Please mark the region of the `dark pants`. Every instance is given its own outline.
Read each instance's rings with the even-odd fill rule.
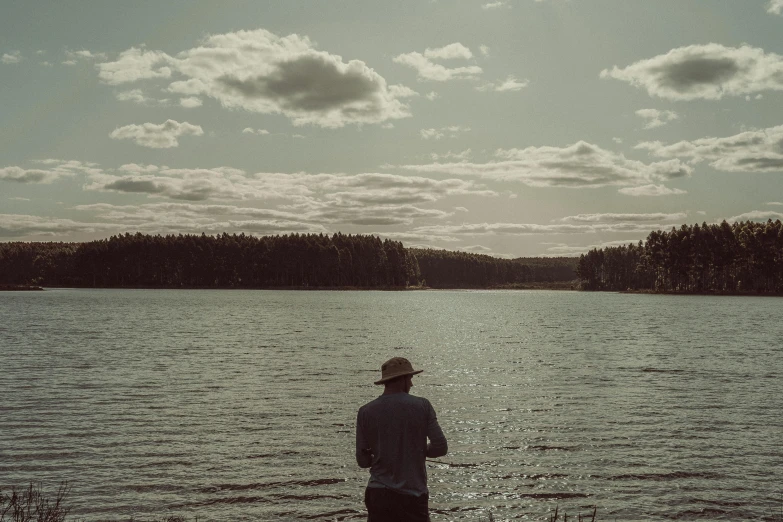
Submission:
[[[403,494],[389,489],[368,487],[365,491],[365,502],[368,512],[368,522],[429,522],[428,503],[428,495],[416,496]]]

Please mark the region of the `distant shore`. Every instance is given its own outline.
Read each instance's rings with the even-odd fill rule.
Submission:
[[[16,285],[0,284],[0,291],[41,291],[45,290],[41,287],[32,285]]]
[[[404,287],[398,286],[282,286],[256,287],[213,287],[181,286],[177,287],[167,286],[114,286],[96,287],[74,286],[51,286],[43,287],[31,285],[16,285],[0,284],[0,291],[38,291],[50,288],[108,289],[145,290],[275,290],[298,291],[409,291],[432,290],[556,290],[575,291],[580,289],[578,283],[573,281],[556,281],[554,282],[537,282],[484,286],[470,286],[432,287],[424,285],[408,286]]]
[[[636,290],[632,289],[627,289],[629,290],[618,291],[618,293],[625,294],[638,294],[661,295],[704,296],[736,296],[759,297],[783,297],[783,293],[744,292],[699,291],[664,291],[644,289],[640,289]],[[597,292],[602,292],[607,290],[594,290]]]

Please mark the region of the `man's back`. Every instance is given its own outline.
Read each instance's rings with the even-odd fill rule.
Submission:
[[[385,386],[382,395],[359,409],[356,426],[356,460],[360,467],[370,468],[370,479],[365,490],[365,504],[368,510],[368,522],[429,522],[429,496],[425,463],[426,457],[438,457],[447,454],[447,442],[438,423],[434,409],[427,399],[409,395],[409,391],[413,387],[412,378],[424,370],[414,370],[407,358],[393,357],[381,365],[382,378],[373,384]]]
[[[373,401],[360,408],[357,418],[357,438],[356,455],[357,463],[362,467],[371,467],[371,475],[368,488],[386,488],[410,495],[419,496],[428,493],[425,457],[440,457],[447,453],[447,442],[437,421],[435,411],[427,399],[401,392],[382,395]]]

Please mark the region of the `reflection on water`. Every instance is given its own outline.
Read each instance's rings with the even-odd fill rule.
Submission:
[[[380,362],[399,353],[425,369],[411,392],[430,398],[448,437],[451,454],[428,464],[433,520],[477,520],[490,509],[497,520],[516,518],[540,519],[557,506],[570,512],[597,504],[600,520],[760,520],[779,509],[783,467],[782,372],[783,302],[773,298],[655,296],[534,291],[352,292],[53,290],[40,293],[0,293],[0,420],[0,486],[22,485],[33,479],[53,488],[63,479],[72,483],[72,515],[89,520],[178,515],[208,520],[357,520],[363,518],[363,489],[368,475],[353,461],[353,425],[358,407],[381,392],[373,385]]]

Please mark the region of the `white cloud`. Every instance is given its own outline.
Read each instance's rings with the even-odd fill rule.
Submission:
[[[433,161],[444,160],[449,159],[451,160],[462,161],[466,160],[470,158],[472,154],[470,147],[460,152],[455,152],[449,151],[443,154],[431,153],[430,156]]]
[[[166,99],[159,100],[146,96],[141,89],[132,89],[127,91],[123,91],[115,93],[116,99],[120,101],[130,101],[142,105],[154,105],[158,104],[161,105],[165,104],[169,101]]]
[[[681,212],[676,213],[603,213],[581,214],[571,216],[567,216],[558,220],[559,222],[582,223],[605,223],[628,222],[667,221],[684,221],[687,217],[687,213]]]
[[[439,59],[443,60],[448,59],[469,59],[473,57],[472,53],[469,48],[457,42],[438,48],[427,48],[424,53],[424,56],[429,59]]]
[[[419,80],[440,81],[446,81],[458,79],[474,79],[482,73],[482,69],[475,65],[460,67],[449,68],[433,62],[432,59],[469,59],[473,56],[469,48],[457,42],[441,48],[432,49],[428,48],[423,54],[417,52],[405,53],[394,57],[393,61],[413,68],[417,71]]]
[[[670,110],[644,109],[640,109],[635,112],[636,115],[646,120],[645,129],[651,129],[663,126],[669,122],[678,119],[679,115],[675,112]]]
[[[468,195],[494,197],[496,193],[477,183],[458,179],[434,180],[427,178],[374,173],[353,175],[260,173],[249,175],[240,170],[224,167],[205,169],[177,169],[147,165],[128,164],[120,167],[118,173],[97,172],[92,175],[86,189],[91,190],[146,194],[155,197],[189,201],[220,200],[277,200],[289,202],[283,207],[296,212],[301,216],[311,216],[318,220],[335,220],[339,216],[355,216],[351,219],[373,220],[377,224],[379,217],[388,214],[392,220],[407,222],[414,217],[443,217],[447,213],[413,207],[417,205],[434,202],[448,196]]]
[[[188,203],[155,203],[136,207],[101,204],[81,206],[77,210],[100,211],[104,218],[123,223],[176,223],[185,218],[205,224],[218,217],[236,222],[261,219],[295,222],[313,227],[328,224],[373,225],[378,226],[409,225],[418,220],[442,219],[454,213],[441,210],[422,208],[418,205],[433,202],[448,196],[465,194],[492,196],[497,194],[474,183],[458,179],[442,180],[372,173],[358,175],[261,173],[253,175],[225,167],[210,169],[172,169],[160,167],[153,171],[149,166],[127,165],[128,175],[101,174],[92,177],[93,183],[87,189],[145,194],[182,201],[198,202],[210,199],[289,200],[290,204],[271,209]]]
[[[180,106],[187,108],[193,108],[202,106],[203,103],[201,99],[192,95],[191,97],[186,97],[180,98]]]
[[[747,46],[736,48],[711,43],[706,45],[693,45],[674,49],[663,55],[640,61],[621,69],[615,66],[610,70],[605,68],[599,75],[603,78],[614,78],[646,89],[649,95],[674,100],[692,100],[697,99],[718,100],[725,96],[741,96],[768,90],[783,90],[783,57],[773,53],[765,53],[763,49]]]
[[[132,48],[122,53],[117,61],[100,64],[99,76],[105,83],[116,84],[152,78],[169,78],[174,72],[184,77],[168,85],[169,92],[190,96],[209,96],[219,101],[224,107],[262,113],[281,113],[290,118],[296,126],[310,124],[333,128],[350,124],[377,123],[410,116],[408,107],[397,98],[415,95],[414,91],[402,86],[388,86],[384,78],[360,60],[343,61],[340,56],[317,50],[307,37],[294,34],[280,38],[269,31],[260,29],[207,36],[200,46],[184,51],[172,57],[160,51]]]
[[[117,128],[108,135],[113,139],[131,139],[138,145],[151,148],[169,148],[179,146],[178,137],[186,135],[192,135],[199,136],[203,135],[203,129],[198,125],[193,125],[187,122],[181,123],[170,119],[161,124],[146,123],[138,125],[132,124]]]
[[[768,205],[775,206],[783,206],[783,202],[767,202],[766,204]]]
[[[770,211],[761,211],[755,210],[725,219],[730,223],[741,221],[751,221],[764,222],[768,220],[779,220],[783,221],[783,213]]]
[[[248,127],[243,129],[242,133],[249,134],[265,135],[269,135],[271,133],[267,130],[263,129],[254,129],[250,127]]]
[[[448,127],[437,128],[421,129],[420,132],[421,137],[426,140],[430,139],[439,140],[445,137],[456,138],[461,133],[470,131],[470,127],[454,126],[446,126]]]
[[[68,61],[75,62],[79,60],[105,60],[107,57],[105,53],[94,53],[88,50],[85,49],[77,51],[66,50],[65,53]]]
[[[489,56],[490,52],[490,47],[486,45],[481,45],[480,44],[479,49],[482,55],[486,57]]]
[[[428,129],[421,129],[420,132],[421,137],[426,140],[431,139],[439,140],[444,137],[444,134],[438,130],[434,128]]]
[[[425,96],[431,101],[432,101],[439,97],[439,95],[437,92],[433,91],[431,91]]]
[[[172,70],[170,66],[175,60],[165,53],[158,51],[149,51],[144,48],[131,48],[121,53],[117,61],[98,64],[99,78],[106,83],[113,85],[138,81],[143,79],[164,78],[170,78]]]
[[[647,150],[652,155],[667,158],[688,158],[694,163],[706,161],[715,169],[731,172],[768,172],[783,171],[783,125],[774,127],[743,132],[732,136],[721,138],[710,137],[689,141],[681,141],[667,146],[660,141],[644,142],[640,143],[634,148]]]
[[[21,62],[23,58],[19,51],[10,51],[9,53],[5,53],[0,57],[0,61],[4,64],[15,64]]]
[[[482,9],[487,10],[492,10],[502,8],[509,7],[506,1],[498,0],[499,1],[490,2],[482,5]]]
[[[518,81],[513,75],[509,75],[503,82],[489,83],[477,87],[477,90],[482,91],[506,92],[513,91],[519,91],[528,86],[529,82],[528,80]]]
[[[782,15],[783,13],[783,0],[769,0],[767,8],[767,12],[771,14]]]
[[[0,169],[0,180],[5,181],[9,181],[21,183],[50,183],[59,177],[46,170],[36,169],[26,169],[16,166],[8,166]]]
[[[45,165],[49,168],[42,169],[36,168],[30,169],[26,169],[16,166],[11,166],[0,168],[0,181],[8,181],[20,183],[41,184],[49,184],[61,178],[72,177],[79,173],[91,174],[100,172],[95,163],[85,163],[78,161],[69,161],[53,159],[37,160],[33,162]]]
[[[628,187],[619,189],[618,192],[626,195],[635,196],[656,196],[679,195],[686,194],[687,191],[679,189],[675,189],[669,188],[663,185],[647,184],[649,185],[645,185],[634,187]]]
[[[568,187],[575,188],[598,187],[613,185],[628,186],[647,184],[654,180],[666,180],[690,175],[693,168],[676,159],[646,164],[639,161],[627,159],[624,155],[605,150],[595,145],[581,141],[566,147],[529,147],[525,149],[499,149],[495,154],[498,160],[485,163],[437,163],[421,165],[401,165],[402,169],[419,172],[439,172],[462,176],[475,176],[504,181],[518,181],[530,186],[545,187]]]
[[[623,139],[618,137],[613,137],[612,139],[615,143],[620,144],[622,144],[623,143]]]

